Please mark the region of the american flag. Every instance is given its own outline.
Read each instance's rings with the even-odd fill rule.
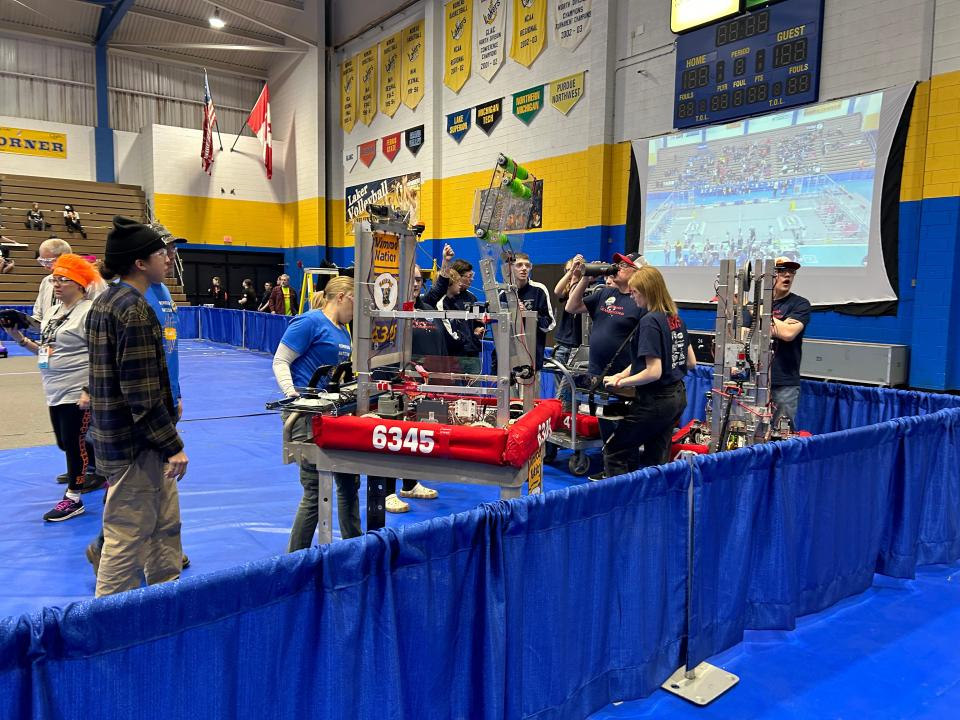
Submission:
[[[202,165],[204,171],[211,175],[210,169],[214,161],[213,152],[213,129],[216,122],[216,114],[210,90],[206,72],[205,73],[205,90],[202,143],[201,153]]]

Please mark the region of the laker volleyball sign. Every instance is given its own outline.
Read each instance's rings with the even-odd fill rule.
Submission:
[[[67,138],[65,134],[6,127],[0,127],[0,152],[63,159],[67,159]]]

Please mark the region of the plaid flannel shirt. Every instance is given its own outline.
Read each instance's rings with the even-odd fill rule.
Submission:
[[[184,448],[175,426],[176,412],[169,379],[160,326],[155,314],[140,292],[128,285],[121,283],[112,286],[95,300],[87,318],[87,332],[90,366],[89,386],[92,420],[89,435],[96,454],[98,469],[116,470],[131,464],[140,453],[147,449],[159,450],[167,459]]]

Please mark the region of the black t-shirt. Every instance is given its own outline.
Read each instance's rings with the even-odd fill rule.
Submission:
[[[254,289],[243,289],[242,297],[246,298],[246,303],[240,305],[241,308],[247,310],[256,310],[258,306],[257,303],[257,298]]]
[[[555,344],[562,344],[573,348],[578,347],[582,344],[582,317],[578,314],[567,313],[565,309],[567,297],[558,297],[559,311],[554,337]]]
[[[603,287],[584,297],[583,301],[593,322],[590,338],[589,371],[591,375],[600,375],[629,335],[645,312],[637,306],[629,293],[621,293],[616,287]],[[615,373],[625,368],[630,361],[629,348],[624,347],[613,363],[607,374]]]
[[[802,356],[802,340],[810,319],[811,307],[807,299],[795,294],[791,293],[784,297],[773,302],[773,317],[779,320],[793,319],[803,324],[804,328],[793,341],[774,340],[774,354],[771,367],[772,372],[771,383],[772,387],[785,386],[800,386],[800,368]]]
[[[440,319],[420,318],[413,318],[412,323],[412,354],[415,361],[424,362],[426,370],[438,370],[439,368],[431,367],[431,363],[426,358],[447,356],[447,342],[446,331]],[[418,297],[415,303],[415,309],[422,310],[432,309],[424,303],[422,298]]]
[[[638,329],[631,344],[631,374],[637,374],[646,367],[644,357],[659,357],[661,362],[661,377],[649,387],[672,385],[682,380],[687,371],[686,363],[689,338],[685,322],[678,316],[669,316],[662,312],[648,312],[640,321]]]

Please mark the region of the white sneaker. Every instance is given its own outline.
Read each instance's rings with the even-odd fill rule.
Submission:
[[[435,490],[422,485],[418,482],[412,490],[406,491],[401,489],[399,493],[400,496],[406,498],[421,499],[426,500],[438,498],[438,492]]]
[[[404,513],[409,511],[409,504],[399,499],[396,494],[391,494],[386,498],[385,505],[386,511],[392,513]]]

